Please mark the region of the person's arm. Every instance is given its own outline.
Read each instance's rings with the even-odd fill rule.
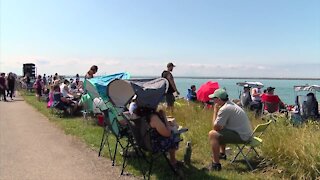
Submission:
[[[278,98],[279,103],[280,107],[286,107],[285,103],[283,103],[279,97],[280,96],[277,96]]]
[[[226,124],[229,117],[230,116],[228,112],[227,113],[227,109],[222,109],[224,110],[219,110],[217,114],[217,116],[215,120],[213,125],[213,129],[216,131],[219,131],[223,129]]]
[[[258,93],[256,87],[254,90],[253,88],[252,95],[253,96],[255,97],[260,96],[260,93]]]
[[[223,128],[224,127],[220,125],[215,123],[213,129],[216,131],[221,131]]]
[[[172,74],[170,73],[168,73],[167,78],[169,81],[169,82],[172,86],[176,93],[179,95],[181,93],[177,90]]]
[[[62,102],[68,103],[68,99],[62,96],[60,98]]]
[[[151,127],[156,129],[159,134],[164,137],[170,137],[171,135],[171,131],[161,120],[157,115],[152,115],[150,121],[150,125]]]
[[[212,126],[214,130],[215,122],[215,121],[217,117],[218,112],[220,108],[216,103],[214,106],[214,109],[212,121]]]
[[[67,93],[67,96],[71,98],[73,98],[73,96],[70,91],[67,85],[66,86],[65,84],[64,89]]]

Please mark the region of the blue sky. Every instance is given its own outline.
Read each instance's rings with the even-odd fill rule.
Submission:
[[[320,0],[305,1],[297,0],[270,0],[266,1],[252,0],[235,0],[223,1],[217,0],[199,1],[179,0],[175,1],[163,0],[159,1],[149,0],[142,1],[128,0],[116,0],[112,1],[102,0],[36,0],[0,0],[1,4],[0,71],[22,73],[22,64],[31,62],[36,64],[39,73],[51,74],[56,73],[70,75],[78,73],[84,75],[91,65],[95,64],[99,66],[99,74],[109,74],[122,71],[127,71],[134,75],[159,75],[169,61],[177,65],[173,73],[177,76],[226,76],[239,77],[243,76],[262,77],[320,77]]]

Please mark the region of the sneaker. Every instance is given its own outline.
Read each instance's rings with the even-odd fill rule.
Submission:
[[[174,170],[175,172],[176,170],[176,172],[184,166],[184,163],[180,161],[178,161],[174,164],[171,164],[171,165]]]
[[[219,154],[219,159],[221,159],[226,160],[227,158],[226,154],[222,153]]]
[[[222,168],[220,163],[215,163],[214,162],[210,163],[207,167],[202,168],[203,171],[220,171]]]
[[[212,171],[220,171],[222,168],[220,163],[213,163],[213,161],[209,170]]]

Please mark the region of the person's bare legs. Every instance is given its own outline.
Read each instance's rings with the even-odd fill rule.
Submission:
[[[225,154],[225,150],[226,146],[225,144],[221,144],[220,147],[220,153]]]
[[[169,106],[168,104],[167,108],[170,114],[170,116],[173,116],[174,106]]]
[[[217,131],[213,130],[212,129],[209,133],[209,138],[211,145],[213,155],[212,156],[212,161],[215,163],[220,163],[219,158],[220,147],[219,140],[219,135]]]
[[[170,162],[173,166],[174,165],[178,162],[177,161],[175,157],[176,149],[171,149],[169,150]]]

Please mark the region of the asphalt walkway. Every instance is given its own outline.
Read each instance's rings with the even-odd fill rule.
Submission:
[[[120,167],[112,167],[110,159],[98,157],[96,152],[87,147],[85,144],[78,139],[69,135],[65,135],[63,131],[55,126],[55,124],[48,121],[48,119],[25,102],[21,97],[17,97],[15,101],[11,102],[0,101],[0,180],[18,180],[23,179],[38,180],[74,180],[72,179],[81,180],[124,179],[133,179],[133,177],[125,176],[120,176]]]

